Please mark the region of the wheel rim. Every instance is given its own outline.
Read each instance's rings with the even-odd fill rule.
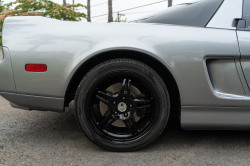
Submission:
[[[113,72],[105,75],[98,79],[94,85],[89,89],[92,89],[88,92],[87,96],[91,96],[85,100],[85,108],[88,121],[96,132],[98,134],[103,138],[109,141],[116,142],[134,141],[139,139],[146,135],[150,131],[151,131],[157,120],[159,112],[156,102],[158,98],[156,91],[150,82],[142,76],[136,73],[130,72]],[[111,91],[110,88],[119,85],[120,89]],[[102,110],[102,105],[106,105],[107,110],[104,113]],[[121,126],[117,125],[117,121],[121,122],[125,125]],[[138,91],[136,93],[132,91]]]

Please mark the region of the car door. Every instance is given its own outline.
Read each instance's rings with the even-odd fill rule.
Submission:
[[[244,72],[244,75],[247,82],[249,89],[250,87],[250,0],[244,0],[243,7],[243,14],[242,19],[238,21],[237,30],[237,32],[239,44],[241,55],[241,65]]]

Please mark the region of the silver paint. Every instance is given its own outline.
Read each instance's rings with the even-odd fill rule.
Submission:
[[[226,59],[210,59],[206,60],[206,62],[211,83],[216,93],[220,94],[221,95],[235,95],[235,97],[244,97],[245,93],[241,83],[241,81],[238,74],[235,63],[234,58],[228,58]]]
[[[0,92],[9,92],[16,93],[15,85],[14,82],[13,73],[11,65],[11,60],[9,54],[9,52],[7,48],[3,47],[3,57],[4,57],[0,62]]]
[[[1,51],[0,52],[0,61],[2,61],[4,57],[3,55],[3,51],[2,47],[0,47]]]
[[[250,86],[250,31],[237,31],[237,32],[239,43],[241,55],[241,62],[242,68],[244,72],[244,75],[248,84],[249,88]]]
[[[231,98],[219,96],[211,90],[206,76],[203,62],[205,56],[240,57],[237,39],[236,32],[232,30],[190,27],[169,25],[143,24],[121,24],[117,23],[111,24],[97,24],[89,23],[60,21],[41,17],[30,17],[11,17],[7,18],[4,24],[3,37],[3,45],[9,48],[12,60],[17,92],[20,94],[55,97],[63,98],[69,82],[78,67],[91,57],[103,52],[111,50],[133,50],[145,53],[157,59],[164,64],[174,77],[176,81],[180,91],[182,105],[230,106],[250,106],[249,98]],[[44,73],[29,73],[24,70],[24,66],[28,63],[34,63],[47,64],[49,70]],[[74,27],[74,31],[68,31],[69,27]]]
[[[224,0],[223,4],[221,6],[217,12],[214,16],[212,20],[210,21],[206,27],[213,28],[230,29],[236,29],[236,27],[233,27],[233,23],[234,19],[241,18],[242,18],[242,10],[243,0]]]
[[[250,130],[250,123],[249,119],[250,115],[250,107],[199,107],[192,106],[188,107],[182,107],[181,116],[181,125],[183,129],[196,130],[204,129],[213,130],[219,129],[230,130]]]

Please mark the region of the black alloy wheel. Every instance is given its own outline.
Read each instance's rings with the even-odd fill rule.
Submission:
[[[85,134],[92,142],[101,147],[113,151],[131,151],[136,150],[150,144],[152,142],[159,136],[165,127],[168,120],[170,104],[168,92],[166,87],[162,80],[153,69],[140,62],[127,59],[114,59],[100,64],[91,70],[82,80],[77,90],[75,98],[76,110],[75,112],[76,118],[80,127]]]

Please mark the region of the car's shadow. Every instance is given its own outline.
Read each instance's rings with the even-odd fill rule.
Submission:
[[[84,149],[90,151],[103,152],[106,151],[96,146],[88,140],[79,128],[76,122],[75,117],[73,111],[67,111],[61,114],[56,113],[42,112],[37,113],[36,111],[32,112],[24,112],[22,113],[33,118],[30,122],[25,120],[26,117],[21,117],[19,111],[15,111],[16,116],[20,116],[19,123],[18,126],[13,126],[11,131],[10,129],[4,138],[6,139],[13,140],[19,144],[29,144],[29,146],[34,145],[38,142],[47,146],[51,146],[51,148],[56,144],[62,144],[71,148],[79,149]],[[171,118],[168,123],[166,128],[158,139],[148,147],[139,150],[140,153],[156,151],[158,152],[165,151],[181,151],[189,149],[196,148],[211,150],[218,150],[222,149],[233,150],[237,147],[240,148],[247,148],[244,150],[250,150],[250,132],[246,131],[212,131],[200,130],[196,131],[184,130],[180,127],[180,123],[178,118]]]
[[[244,148],[250,149],[250,132],[246,131],[222,130],[184,130],[181,128],[179,118],[170,118],[166,128],[162,133],[160,137],[152,144],[148,147],[141,149],[140,152],[156,151],[160,151],[168,149],[169,150],[181,150],[189,148],[198,148],[212,149],[214,150],[224,148],[229,149],[233,149],[237,146]],[[60,125],[56,125],[54,129],[56,131],[70,135],[83,135],[76,140],[80,142],[83,138],[87,140],[87,144],[88,143],[92,150],[103,151],[102,149],[97,147],[89,141],[86,138],[82,133],[77,124],[73,112],[69,112],[62,115],[65,117],[61,119]],[[65,129],[65,123],[67,127]]]
[[[111,165],[112,162],[115,165],[121,165],[128,162],[132,165],[159,165],[156,163],[166,163],[170,165],[176,164],[177,165],[209,165],[213,164],[224,165],[243,165],[249,165],[250,135],[249,131],[189,131],[181,129],[178,118],[171,118],[168,123],[166,128],[158,139],[149,146],[134,152],[118,153],[108,151],[98,147],[89,141],[79,128],[75,119],[74,112],[69,110],[61,114],[57,113],[33,111],[31,112],[13,109],[4,102],[6,110],[2,109],[2,114],[5,118],[0,119],[0,155],[3,163],[7,162],[15,166],[15,162],[11,160],[11,157],[18,158],[12,153],[19,154],[23,162],[30,161],[35,163],[40,156],[43,156],[43,163],[58,161],[63,161],[62,165],[69,165],[68,161],[77,161],[80,165],[84,162],[87,165]]]
[[[250,132],[246,131],[228,130],[185,130],[181,128],[179,119],[175,118],[173,118],[169,120],[169,121],[166,128],[165,129],[162,134],[155,143],[153,143],[151,148],[162,146],[178,148],[192,147],[197,146],[201,147],[222,148],[220,147],[234,148],[234,146],[240,146],[244,147],[249,146],[250,138]]]

